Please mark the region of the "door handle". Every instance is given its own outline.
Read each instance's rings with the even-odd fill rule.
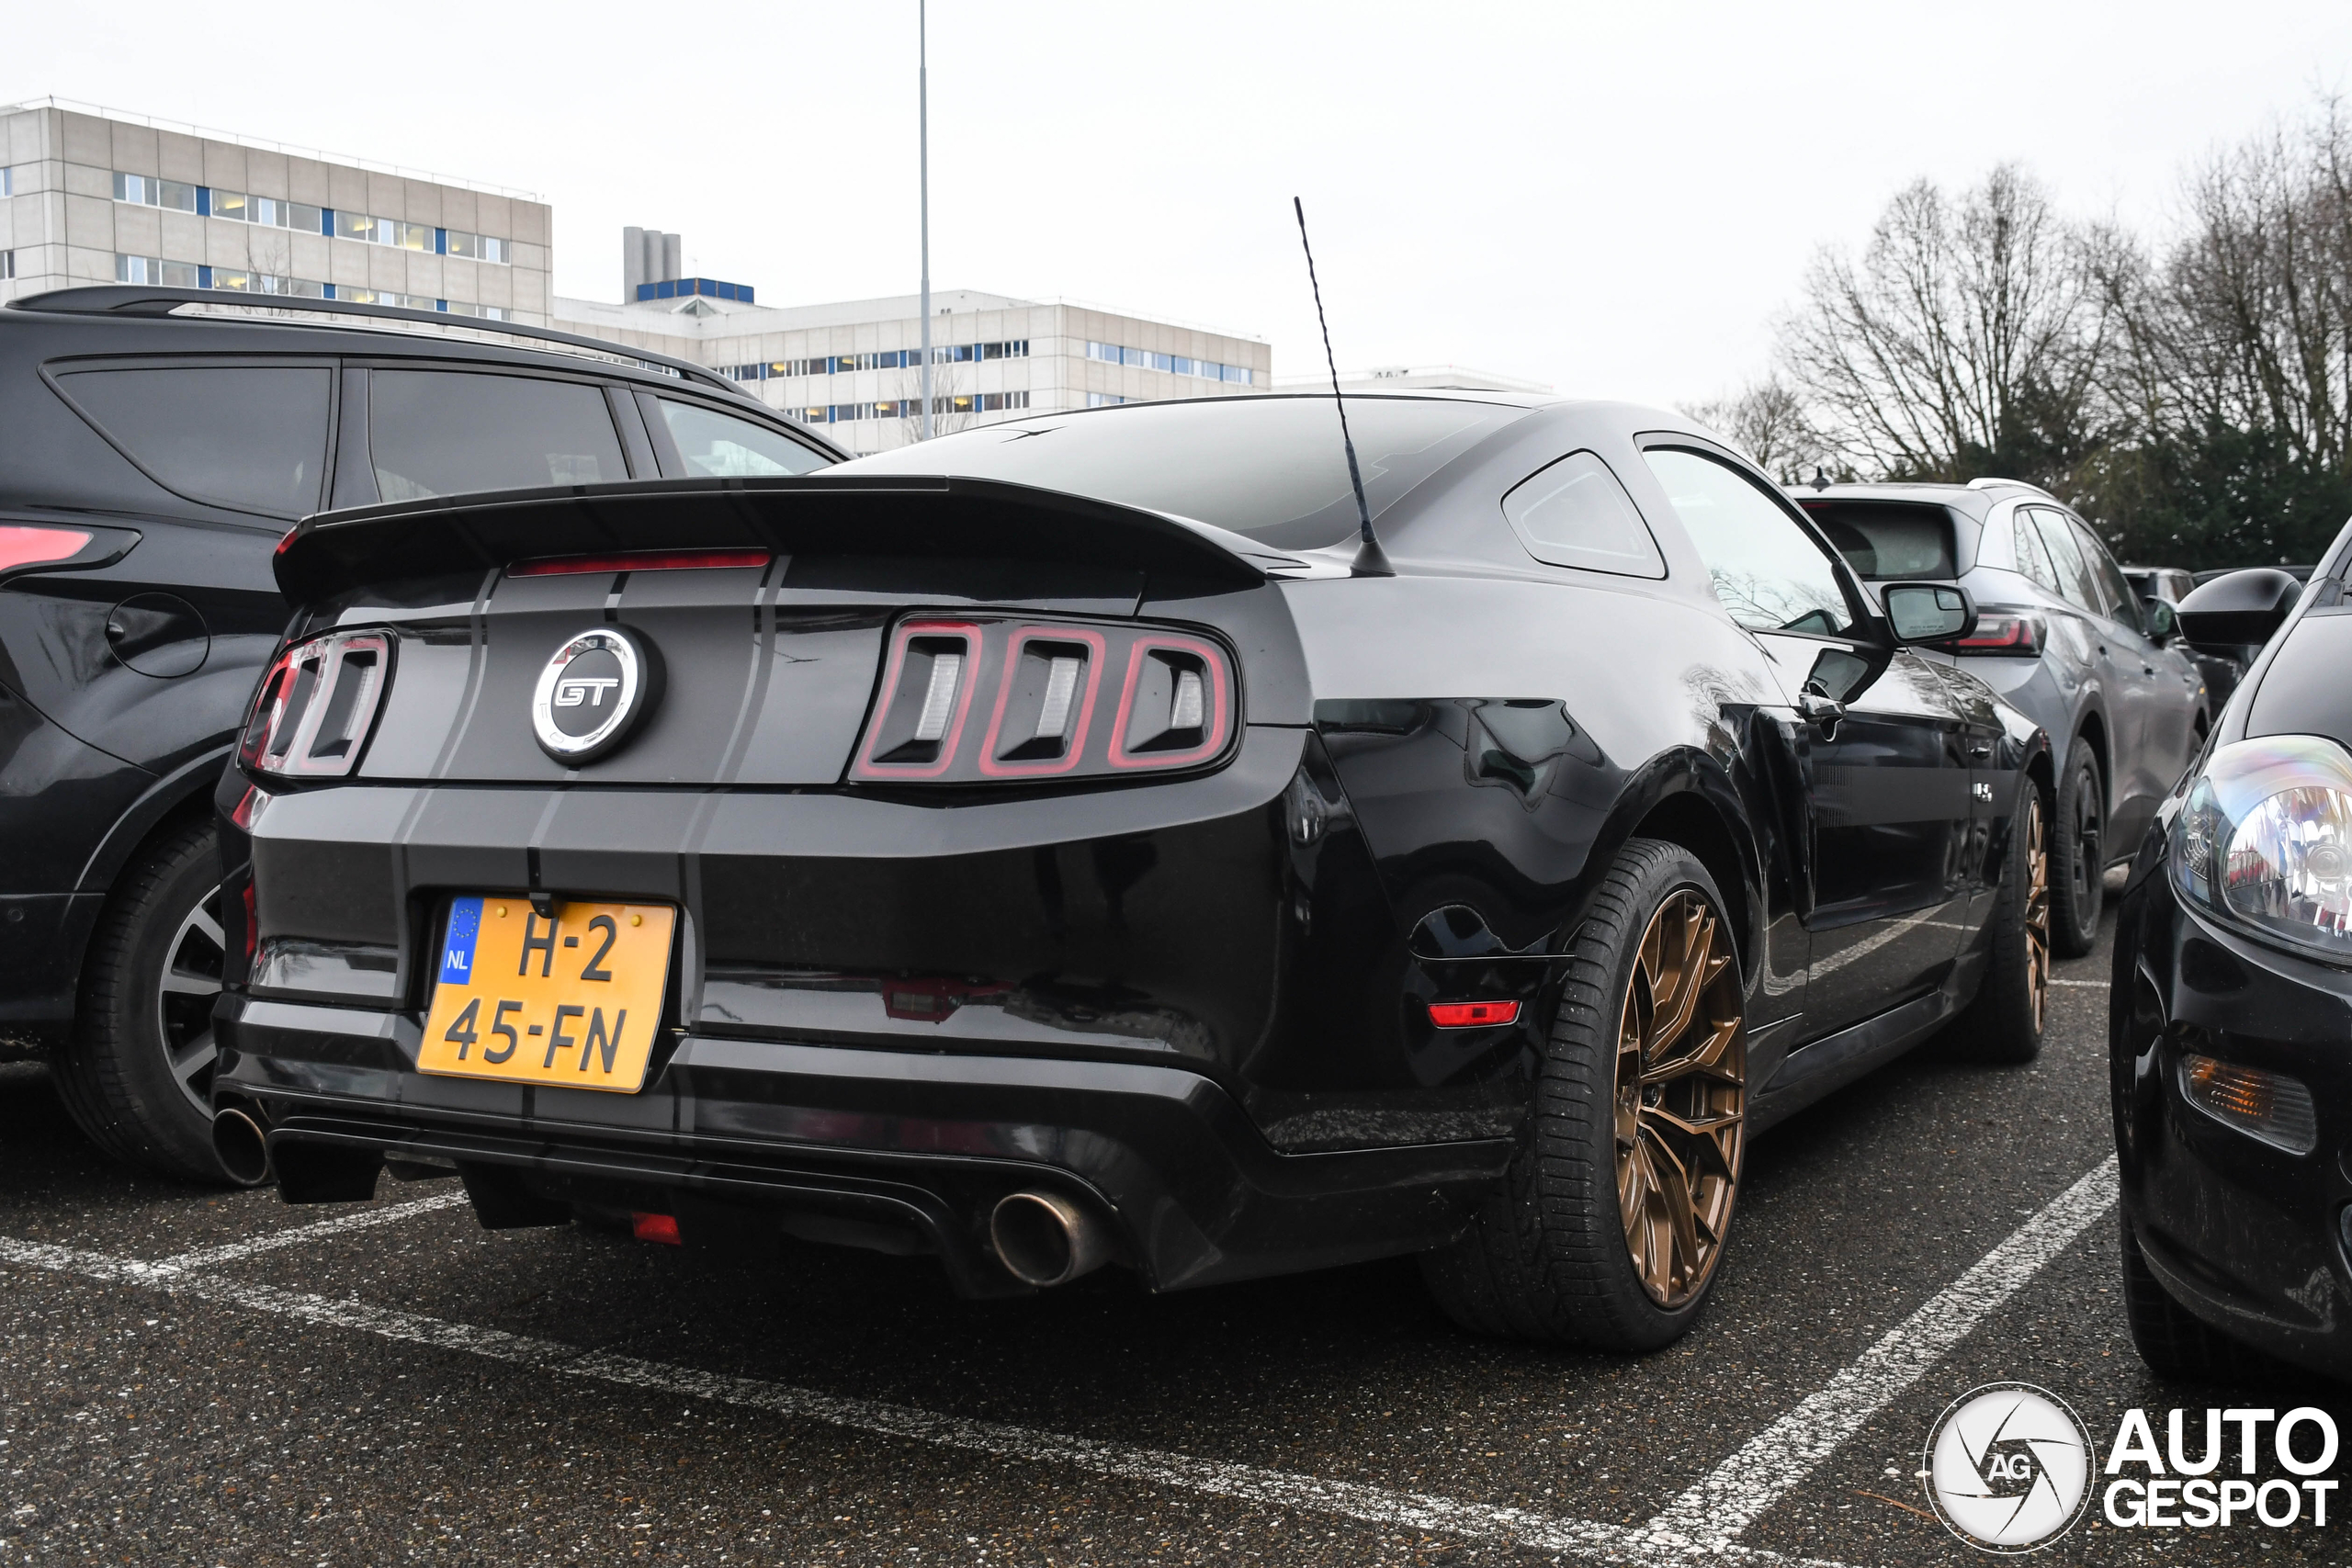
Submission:
[[[1989,741],[1979,741],[1972,744],[1969,748],[1971,758],[1981,759],[1989,757],[1993,750],[1993,743]]]

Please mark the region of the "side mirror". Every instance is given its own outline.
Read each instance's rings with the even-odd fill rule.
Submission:
[[[2290,573],[2272,568],[2255,568],[2227,573],[2195,589],[2177,606],[2177,622],[2187,640],[2199,648],[2233,654],[2240,648],[2262,646],[2280,627],[2300,599],[2302,585]]]
[[[1964,638],[1975,630],[1978,611],[1967,591],[1952,583],[1897,582],[1883,586],[1881,595],[1886,615],[1897,639],[1905,644],[1935,644]]]
[[[2179,628],[2177,612],[2169,602],[2155,596],[2146,596],[2142,601],[2150,638],[2161,644],[2166,642],[2177,635]]]

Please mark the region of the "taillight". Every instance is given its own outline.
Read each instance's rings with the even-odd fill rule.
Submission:
[[[1238,691],[1232,661],[1221,645],[1203,637],[1150,627],[982,617],[917,617],[895,627],[884,668],[881,692],[850,773],[854,780],[985,783],[1177,770],[1210,763],[1224,755],[1236,734]]]
[[[282,652],[263,678],[241,741],[240,761],[257,773],[299,778],[346,777],[355,767],[380,705],[390,671],[390,638],[381,632],[335,632],[306,641]]]
[[[2040,627],[2030,616],[2014,613],[1980,610],[1975,629],[1968,637],[1939,645],[1960,653],[2006,655],[2031,658],[2039,657],[2041,648]]]
[[[0,571],[67,561],[82,552],[95,537],[89,531],[66,527],[8,525],[0,526]]]

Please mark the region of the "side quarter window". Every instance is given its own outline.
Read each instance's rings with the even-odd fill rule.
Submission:
[[[56,378],[70,402],[162,485],[192,500],[279,519],[298,518],[318,509],[326,449],[333,372],[322,367],[187,366],[65,372]]]
[[[750,421],[697,404],[667,398],[654,399],[687,471],[698,477],[775,476],[806,473],[830,465],[827,457],[783,434]]]
[[[1577,451],[1560,458],[1515,486],[1502,498],[1502,511],[1530,555],[1545,563],[1589,570],[1656,579],[1667,576],[1664,559],[1631,497],[1603,461],[1591,451]]]
[[[2056,591],[2069,602],[2092,614],[2105,614],[2092,571],[2064,515],[2049,509],[2035,507],[2027,511],[2056,570]]]
[[[2020,507],[2016,510],[2013,521],[2013,549],[2018,570],[2040,587],[2052,593],[2062,592],[2056,570],[2034,524],[2030,509]]]
[[[603,390],[586,383],[482,372],[379,368],[370,375],[370,453],[380,493],[387,502],[450,494],[618,481],[628,477],[619,441]]]

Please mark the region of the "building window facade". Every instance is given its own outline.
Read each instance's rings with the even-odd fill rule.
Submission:
[[[1242,385],[1255,384],[1251,367],[1220,363],[1090,341],[1087,346],[1088,358],[1114,364]]]
[[[186,211],[223,220],[314,233],[425,254],[451,255],[512,265],[512,242],[500,237],[442,228],[116,171],[112,175],[115,200]]]
[[[788,407],[781,411],[787,417],[810,424],[844,423],[865,420],[918,417],[922,407],[921,398],[888,400]],[[1030,405],[1030,392],[1023,391],[933,397],[933,415],[986,413],[1026,410]]]
[[[742,364],[720,367],[720,373],[739,381],[844,374],[865,370],[921,367],[922,350],[913,349]],[[1029,340],[1009,340],[994,343],[933,346],[933,364],[966,363],[1029,356]]]
[[[164,261],[156,257],[117,254],[115,259],[117,282],[147,286],[193,288],[202,287],[198,265],[194,264]]]
[[[190,212],[199,212],[198,186],[117,171],[112,173],[112,192],[115,200]]]
[[[13,280],[17,276],[16,253],[13,249],[6,251],[0,251],[0,281]]]

